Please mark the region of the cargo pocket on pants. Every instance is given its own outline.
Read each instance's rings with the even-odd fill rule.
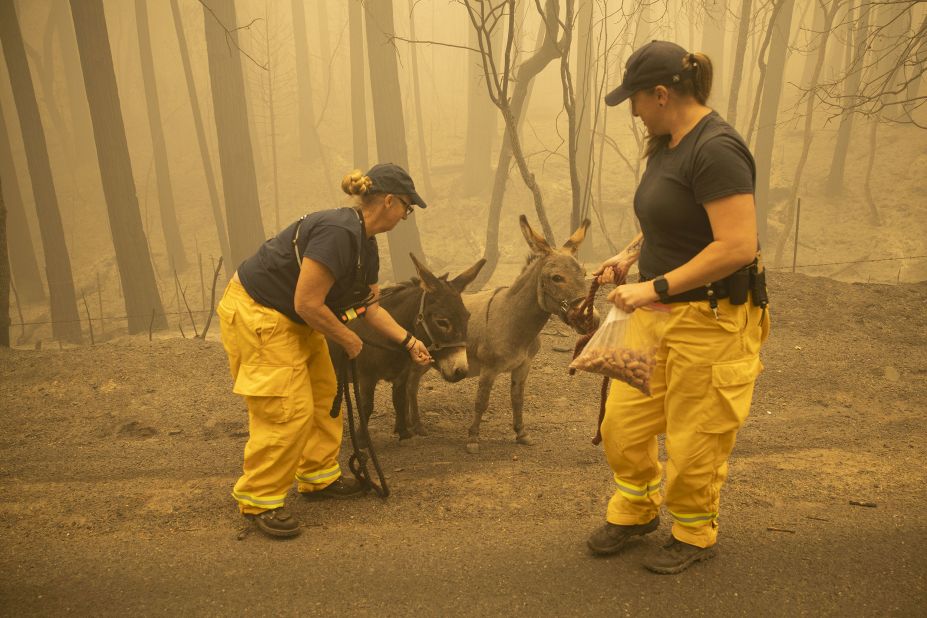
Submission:
[[[763,368],[758,356],[749,359],[712,364],[712,391],[715,397],[715,404],[706,418],[702,419],[697,430],[704,433],[724,433],[738,429],[748,416],[752,399],[755,380]]]
[[[281,366],[255,365],[241,364],[233,389],[234,393],[246,397],[250,411],[269,422],[282,423],[289,421],[293,414],[290,398],[290,393],[292,378],[294,371],[293,367]]]

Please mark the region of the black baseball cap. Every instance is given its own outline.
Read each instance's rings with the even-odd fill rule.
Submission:
[[[634,51],[628,59],[622,84],[617,88],[606,95],[605,101],[608,106],[615,106],[629,98],[635,91],[678,82],[688,76],[690,69],[683,68],[683,60],[688,52],[680,46],[672,42],[653,40]]]
[[[401,166],[391,163],[381,163],[373,166],[366,172],[366,176],[372,181],[371,192],[410,195],[413,203],[421,208],[428,206],[416,191],[412,178]]]

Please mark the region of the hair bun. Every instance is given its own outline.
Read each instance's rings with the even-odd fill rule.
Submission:
[[[343,177],[341,185],[343,191],[349,195],[361,195],[365,194],[369,191],[373,184],[371,179],[363,174],[360,170],[354,170]]]

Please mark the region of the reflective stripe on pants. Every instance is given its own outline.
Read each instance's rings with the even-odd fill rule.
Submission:
[[[727,461],[735,442],[736,432],[749,413],[755,379],[762,370],[758,352],[769,331],[769,314],[750,304],[735,306],[722,299],[718,307],[720,319],[714,318],[707,301],[672,304],[651,381],[651,397],[619,381],[612,381],[602,426],[603,446],[618,487],[608,504],[607,521],[622,525],[643,524],[655,518],[663,501],[674,519],[672,534],[679,540],[705,548],[716,543],[719,494],[728,472]],[[630,328],[655,329],[660,321],[651,310],[637,310],[632,314]],[[663,495],[651,489],[658,484],[662,473],[656,435],[666,433],[666,485]]]
[[[340,476],[338,462],[343,428],[341,416],[332,420],[329,413],[336,389],[335,376],[324,337],[307,326],[294,323],[283,315],[254,301],[239,283],[231,280],[218,306],[223,345],[228,356],[235,392],[245,399],[249,414],[249,438],[244,451],[243,474],[236,483],[232,493],[242,513],[257,513],[282,506],[295,475],[310,476],[325,471],[338,470],[338,474],[327,477],[322,484],[312,484],[313,489],[322,489]]]

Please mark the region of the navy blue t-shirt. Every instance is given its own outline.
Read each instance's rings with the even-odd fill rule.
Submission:
[[[714,240],[704,203],[735,194],[751,194],[755,192],[756,172],[754,160],[745,142],[732,126],[713,111],[707,115],[673,148],[662,147],[649,157],[646,168],[634,197],[634,207],[644,238],[638,266],[643,277],[652,278],[670,271],[687,262]]]
[[[237,271],[243,287],[257,303],[278,310],[296,323],[306,323],[295,311],[294,298],[302,258],[307,257],[324,265],[334,277],[334,282],[324,302],[333,309],[341,308],[343,299],[349,296],[355,280],[359,247],[365,252],[362,261],[365,283],[370,286],[378,281],[379,262],[378,247],[375,238],[363,238],[360,213],[355,208],[346,207],[312,213],[295,222],[264,243],[253,256],[242,262]]]

